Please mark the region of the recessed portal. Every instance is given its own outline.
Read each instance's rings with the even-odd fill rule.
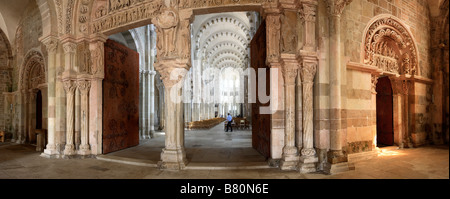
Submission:
[[[393,118],[393,93],[391,83],[389,77],[382,77],[378,79],[376,87],[377,96],[376,97],[376,106],[377,128],[377,147],[384,146],[390,146],[394,144]]]

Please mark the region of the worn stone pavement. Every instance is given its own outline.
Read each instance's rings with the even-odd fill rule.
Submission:
[[[40,156],[40,153],[35,151],[35,147],[30,145],[15,144],[9,143],[0,143],[0,179],[449,179],[449,146],[425,146],[417,148],[399,150],[395,147],[382,148],[378,157],[368,160],[357,162],[355,164],[355,170],[343,173],[332,175],[326,175],[321,173],[307,174],[303,174],[293,171],[282,171],[276,168],[248,170],[190,170],[174,171],[160,170],[156,168],[130,165],[99,160],[94,158],[82,159],[48,159]]]

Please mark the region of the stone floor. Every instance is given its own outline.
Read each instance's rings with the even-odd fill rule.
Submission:
[[[92,158],[86,159],[49,159],[41,157],[39,152],[35,152],[35,146],[9,143],[0,143],[0,179],[146,179],[449,179],[449,146],[425,146],[417,148],[399,150],[395,147],[382,147],[377,157],[370,160],[354,162],[355,170],[333,175],[326,175],[322,173],[303,174],[293,171],[282,171],[276,168],[269,168],[264,158],[251,148],[251,132],[239,131],[233,131],[233,133],[226,133],[217,126],[211,131],[186,131],[186,147],[187,157],[190,162],[185,170],[177,171],[160,170],[153,166],[158,161],[165,137],[161,134],[156,135],[154,140],[147,141],[136,147],[102,156],[97,159]]]

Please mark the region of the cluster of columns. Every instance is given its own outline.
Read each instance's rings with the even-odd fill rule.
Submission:
[[[140,74],[139,78],[140,82],[140,124],[140,139],[148,139],[153,138],[155,130],[155,81],[156,71],[154,70],[155,54],[156,43],[155,42],[155,33],[151,25],[148,25],[143,28],[145,30],[143,35],[145,37],[142,41],[142,47],[138,49],[139,53],[140,67]]]
[[[312,97],[314,79],[318,62],[315,41],[315,17],[317,6],[317,1],[302,1],[300,5],[296,5],[293,1],[286,1],[278,7],[266,9],[267,37],[267,48],[268,54],[267,61],[271,68],[281,68],[284,80],[284,143],[280,165],[281,170],[298,170],[303,173],[307,173],[316,171],[316,164],[318,160],[314,147],[313,108],[313,102]],[[292,24],[297,24],[297,12],[304,23],[304,38],[298,39],[304,42],[303,47],[299,50],[288,51],[290,49],[297,49],[297,43],[295,43],[293,48],[286,47],[280,48],[280,44],[286,35],[282,35],[283,32],[287,32],[289,28],[293,28],[296,32],[296,26],[291,27]]]
[[[69,158],[76,155],[85,156],[101,154],[101,143],[102,121],[102,81],[104,76],[103,67],[103,44],[107,38],[103,36],[94,36],[91,38],[75,39],[70,35],[65,35],[59,38],[52,36],[41,38],[41,42],[45,45],[48,53],[47,91],[48,107],[48,143],[42,155],[46,157],[62,157]],[[77,46],[83,43],[88,43],[84,50],[90,52],[90,63],[84,63],[91,69],[80,71],[79,67],[80,63],[76,63],[77,53]],[[62,49],[64,61],[63,63],[61,57],[60,49]]]

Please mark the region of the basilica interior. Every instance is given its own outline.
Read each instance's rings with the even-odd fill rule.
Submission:
[[[91,159],[152,167],[163,170],[177,170],[218,168],[273,169],[298,172],[304,174],[322,172],[328,174],[347,172],[355,169],[354,162],[376,159],[386,146],[403,150],[433,146],[445,146],[448,155],[449,131],[449,0],[207,0],[0,0],[0,148],[19,145],[31,146],[40,159],[75,159],[80,162]],[[232,131],[228,133],[228,115],[232,116],[230,123]]]

